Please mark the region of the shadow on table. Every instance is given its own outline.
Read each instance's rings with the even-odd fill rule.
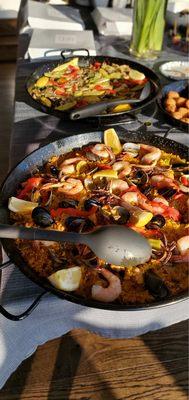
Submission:
[[[43,392],[42,386],[44,381],[44,395],[46,395],[47,386],[49,382],[49,390],[46,399],[51,400],[58,399],[65,400],[81,398],[84,399],[101,398],[104,400],[115,400],[118,398],[112,387],[112,380],[115,382],[114,375],[110,381],[102,374],[103,370],[97,370],[94,357],[88,357],[86,366],[83,373],[77,376],[77,373],[83,352],[83,348],[72,335],[67,334],[62,337],[56,350],[57,355],[49,375],[45,373],[46,365],[51,362],[47,354],[44,359],[44,352],[42,363],[38,359],[35,363],[35,354],[25,361],[10,378],[2,390],[0,395],[0,399],[5,400],[28,398],[33,399],[32,395],[35,394],[36,399],[40,399]],[[155,395],[158,391],[161,397],[166,399],[166,392],[168,397],[171,391],[176,394],[178,390],[182,399],[187,399],[187,373],[188,369],[187,360],[187,323],[186,321],[164,329],[146,334],[140,337],[145,344],[147,351],[149,349],[163,365],[163,370],[158,367],[158,362],[154,369],[154,363],[147,365],[148,371],[144,365],[144,377],[143,374],[143,363],[139,366],[141,373],[140,379],[134,383],[130,389],[123,382],[120,387],[121,393],[125,396],[128,390],[134,390],[136,397],[140,392],[142,386],[147,399],[149,392]],[[125,368],[119,370],[121,380],[128,381],[131,371]],[[166,383],[166,376],[170,376],[174,379],[172,383]],[[116,371],[115,354],[112,360],[113,371]],[[129,342],[133,339],[125,339],[125,346],[127,346],[129,352]],[[46,382],[40,378],[44,370],[44,375],[47,380]],[[133,374],[134,378],[137,367],[135,362]],[[111,348],[113,341],[106,344]],[[145,384],[146,378],[148,383],[145,390]],[[95,330],[95,326],[91,326],[91,330]],[[91,376],[95,377],[95,384],[91,377]],[[152,384],[154,379],[156,379],[156,383]],[[117,391],[119,388],[119,383],[117,383]],[[33,374],[36,366],[36,374]],[[159,385],[157,379],[159,375]],[[97,398],[92,396],[96,394]]]

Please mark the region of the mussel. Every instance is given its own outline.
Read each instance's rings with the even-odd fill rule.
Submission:
[[[165,188],[167,187],[159,189],[158,188],[158,193],[164,197],[166,199],[170,199],[173,195],[177,193],[177,190],[169,187]]]
[[[145,171],[141,170],[137,170],[134,174],[133,178],[130,180],[134,183],[140,186],[141,184],[141,186],[145,185],[148,181],[148,176]]]
[[[130,212],[123,207],[119,206],[115,206],[114,208],[113,206],[112,213],[113,219],[116,224],[126,224],[128,221],[130,217]]]
[[[187,173],[188,173],[189,169],[189,163],[184,163],[186,162],[182,163],[181,162],[179,163],[175,163],[172,165],[172,169],[178,171],[183,171]]]
[[[98,200],[91,198],[86,200],[85,200],[84,204],[84,208],[87,212],[88,211],[94,206],[96,206],[100,207],[101,205],[101,204]]]
[[[59,203],[59,207],[62,208],[76,208],[78,206],[79,202],[77,200],[71,199],[66,199],[64,200]]]
[[[73,217],[69,216],[65,221],[65,225],[68,230],[72,232],[85,232],[89,231],[93,229],[95,225],[94,224],[90,219],[82,217]]]
[[[35,224],[41,227],[47,227],[51,226],[54,222],[54,221],[49,212],[45,208],[41,207],[37,207],[33,209],[32,214],[32,218]]]
[[[146,226],[147,229],[152,229],[161,228],[165,225],[166,221],[164,217],[160,214],[156,214],[158,215],[153,216],[149,223]]]
[[[59,172],[59,171],[56,166],[52,165],[50,167],[50,171],[52,175],[58,176]]]
[[[163,281],[153,270],[154,269],[149,269],[144,275],[144,277],[145,287],[154,298],[159,300],[164,299],[169,296],[169,290],[166,285]]]

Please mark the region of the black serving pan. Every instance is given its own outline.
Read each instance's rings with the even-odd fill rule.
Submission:
[[[158,96],[157,101],[159,107],[164,114],[168,122],[172,124],[173,126],[177,126],[182,130],[186,132],[189,132],[189,124],[183,122],[172,117],[170,113],[169,112],[165,110],[165,106],[164,104],[165,98],[168,92],[172,91],[176,91],[177,92],[183,97],[188,98],[189,94],[189,85],[187,80],[183,80],[179,81],[176,81],[164,86]]]
[[[8,199],[15,194],[20,183],[26,180],[31,174],[32,170],[36,169],[36,166],[41,167],[48,159],[54,155],[58,155],[64,152],[69,152],[77,143],[77,147],[86,145],[92,142],[103,142],[103,132],[96,132],[76,135],[61,139],[38,149],[29,155],[22,161],[9,173],[2,186],[0,192],[0,223],[10,223],[9,218],[9,212],[7,208]],[[42,288],[43,292],[23,314],[15,316],[6,311],[1,305],[0,308],[0,313],[12,320],[19,320],[25,318],[39,302],[41,296],[47,292],[50,292],[63,299],[90,307],[111,310],[125,311],[132,310],[150,309],[167,305],[186,299],[188,293],[184,293],[170,297],[165,300],[160,300],[153,303],[142,305],[135,304],[131,305],[115,303],[104,303],[89,299],[83,298],[75,294],[61,291],[55,288],[46,280],[39,277],[35,271],[33,271],[22,257],[15,245],[14,240],[8,239],[2,239],[2,245],[11,262],[15,264],[26,276]],[[126,133],[119,135],[121,142],[137,142],[151,144],[169,152],[177,154],[184,158],[188,157],[188,148],[184,145],[169,139],[152,135],[148,133],[136,132],[131,137],[130,133]],[[5,263],[0,269],[6,267],[9,263]]]
[[[59,61],[47,61],[35,70],[29,77],[26,82],[26,91],[28,95],[28,100],[31,106],[45,113],[50,114],[62,119],[69,120],[69,112],[63,111],[55,110],[44,105],[40,101],[36,100],[29,94],[28,89],[30,87],[45,73],[51,70],[59,65],[72,59],[76,52],[86,52],[86,56],[77,56],[79,59],[79,66],[86,66],[92,63],[97,62],[101,62],[105,61],[111,64],[114,63],[121,65],[126,64],[135,69],[145,74],[145,76],[149,79],[151,86],[151,90],[150,94],[147,99],[146,99],[137,106],[137,105],[131,110],[123,112],[118,113],[98,114],[92,118],[106,118],[120,115],[131,114],[135,113],[153,102],[157,97],[161,89],[160,85],[160,81],[157,75],[149,68],[137,62],[132,61],[128,59],[124,59],[120,58],[105,56],[89,56],[89,51],[86,49],[68,50],[70,49],[61,51],[62,60],[61,58]]]

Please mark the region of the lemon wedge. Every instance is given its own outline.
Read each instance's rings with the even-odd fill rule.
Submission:
[[[129,73],[129,77],[132,81],[133,80],[141,81],[145,79],[145,75],[142,73],[136,70],[132,69],[131,69]]]
[[[141,228],[139,227],[143,227],[152,219],[153,215],[151,212],[145,211],[135,211],[132,216],[131,219],[135,226]]]
[[[77,289],[79,287],[81,279],[82,274],[81,271],[81,267],[75,266],[77,267],[73,267],[66,269],[64,269],[57,271],[48,277],[48,279],[51,283],[52,285],[58,289],[66,291],[73,291]]]
[[[38,206],[38,203],[34,202],[27,201],[20,199],[19,199],[15,197],[11,197],[10,199],[9,197],[8,208],[9,210],[16,213],[27,213],[32,212],[33,209]]]
[[[104,131],[104,141],[105,145],[111,147],[114,153],[115,154],[119,154],[122,150],[122,146],[120,142],[119,138],[116,132],[113,128],[111,128]]]
[[[132,109],[131,105],[130,104],[126,104],[127,103],[123,104],[120,104],[116,106],[112,109],[112,112],[116,113],[121,112],[128,111]]]
[[[117,171],[111,170],[99,170],[101,171],[96,171],[98,172],[94,173],[93,178],[94,179],[101,177],[112,178],[116,178],[114,179],[118,178],[118,176]]]

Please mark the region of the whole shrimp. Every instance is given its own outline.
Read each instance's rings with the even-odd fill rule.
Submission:
[[[113,159],[114,157],[112,152],[110,148],[108,148],[105,144],[99,143],[95,145],[91,148],[91,152],[100,158],[108,158]]]
[[[118,178],[122,179],[123,178],[126,176],[128,176],[130,173],[132,168],[129,162],[123,161],[117,161],[119,162],[115,162],[112,167],[113,169],[114,170],[119,172]]]
[[[148,145],[144,144],[141,144],[140,146],[140,150],[139,154],[141,157],[141,162],[145,164],[149,165],[153,164],[154,166],[160,158],[161,156],[161,151],[160,149],[153,146]]]
[[[75,169],[76,165],[78,162],[83,160],[83,158],[79,157],[74,157],[76,158],[71,158],[64,160],[62,164],[61,164],[59,168],[60,168],[60,173],[63,174],[71,174],[75,172]]]
[[[81,180],[77,179],[69,178],[67,180],[63,182],[61,187],[58,188],[58,191],[65,194],[70,196],[74,196],[80,193],[84,188],[83,184],[82,184]]]
[[[171,178],[164,176],[166,175],[161,174],[159,175],[153,175],[150,180],[151,185],[159,189],[163,188],[168,187],[176,189],[178,188],[178,184]]]
[[[106,302],[111,302],[117,299],[121,292],[121,282],[119,278],[113,273],[108,270],[104,268],[100,270],[101,274],[106,278],[109,284],[110,285],[106,288],[105,288],[97,284],[92,286],[92,298],[99,301]]]

